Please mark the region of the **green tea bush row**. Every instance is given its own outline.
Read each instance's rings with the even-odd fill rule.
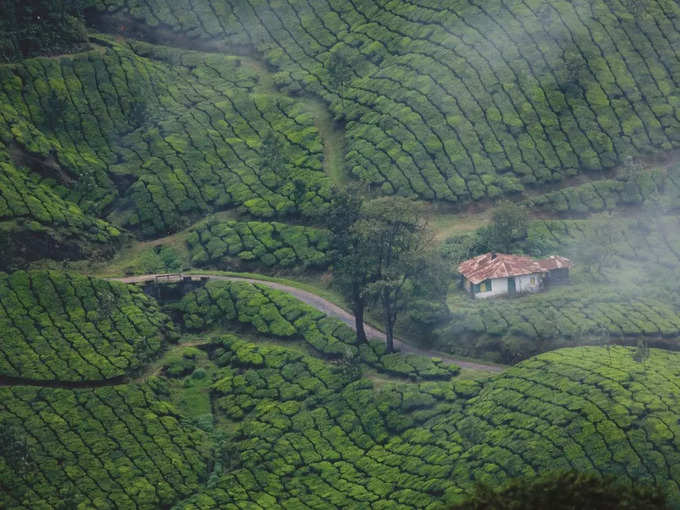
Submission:
[[[302,102],[271,91],[251,60],[156,47],[141,43],[120,44],[100,38],[94,51],[56,59],[32,59],[0,69],[0,137],[6,145],[13,144],[32,157],[54,164],[43,165],[54,183],[54,191],[79,205],[84,212],[97,214],[113,208],[118,222],[147,236],[179,229],[200,214],[239,205],[254,216],[270,218],[297,215],[314,216],[321,213],[330,193],[330,184],[322,169],[322,147],[313,119]],[[278,154],[278,161],[267,163],[269,151]]]
[[[662,350],[651,349],[646,360],[636,360],[635,349],[619,347],[582,347],[551,352],[522,363],[486,385],[480,393],[469,401],[465,418],[456,424],[458,431],[477,445],[465,450],[455,476],[464,476],[471,472],[486,472],[489,481],[497,478],[505,469],[514,474],[523,465],[526,472],[537,473],[547,470],[574,470],[607,474],[627,483],[640,484],[659,484],[668,494],[673,505],[677,504],[680,493],[677,475],[678,436],[679,426],[674,405],[678,387],[677,372],[674,367],[679,355]]]
[[[239,222],[235,221],[221,222],[214,221],[203,225],[188,235],[187,241],[191,254],[191,263],[200,266],[208,265],[227,268],[237,261],[237,265],[251,262],[260,266],[290,268],[324,267],[328,265],[329,234],[326,230],[310,227],[283,224],[278,222]]]
[[[0,375],[42,381],[72,381],[77,382],[109,379],[134,373],[151,360],[162,350],[173,326],[153,300],[134,287],[76,275],[51,271],[18,271],[10,274],[0,273],[0,328],[2,340],[0,347]]]
[[[85,214],[77,205],[61,198],[48,183],[40,182],[35,174],[31,175],[9,163],[0,162],[0,243],[3,253],[0,268],[8,268],[14,265],[20,265],[38,258],[70,258],[74,259],[108,253],[113,250],[121,236],[120,230],[108,223]]]
[[[680,189],[680,166],[674,165],[665,170],[659,169],[639,172],[626,178],[597,180],[577,186],[569,187],[556,191],[530,198],[525,202],[528,207],[549,213],[563,215],[584,215],[612,210],[618,207],[635,205],[650,204],[674,209]]]
[[[563,288],[554,288],[546,293],[506,300],[472,300],[463,296],[453,297],[448,301],[452,316],[449,324],[437,332],[439,347],[462,354],[500,356],[499,361],[514,362],[535,354],[560,347],[585,343],[634,342],[641,338],[677,349],[680,335],[680,318],[672,304],[665,300],[649,297],[632,297],[616,290],[582,284]]]
[[[381,508],[439,508],[458,501],[478,482],[494,486],[519,476],[531,476],[547,470],[572,470],[614,476],[625,484],[659,483],[673,502],[678,501],[680,490],[676,477],[680,427],[674,405],[679,382],[675,368],[679,354],[651,348],[646,359],[636,361],[635,349],[592,347],[557,350],[526,361],[487,381],[430,382],[417,385],[389,384],[376,391],[367,381],[320,361],[282,347],[256,345],[229,336],[217,340],[212,359],[222,368],[213,387],[216,412],[230,421],[230,440],[215,452],[225,468],[208,488],[182,502],[181,509],[237,508],[254,504],[261,506],[340,508],[370,506]]]
[[[264,507],[303,507],[344,508],[376,505],[380,508],[433,508],[440,504],[442,491],[455,485],[447,477],[453,464],[427,430],[427,422],[436,418],[456,419],[464,401],[480,389],[476,383],[432,382],[417,384],[389,384],[376,393],[371,383],[341,365],[334,365],[283,347],[254,344],[229,336],[216,339],[212,360],[222,368],[213,387],[213,407],[218,416],[232,424],[228,442],[216,451],[216,459],[223,459],[224,467],[212,486],[182,503],[181,509],[234,508],[255,504]],[[448,444],[454,450],[455,441]],[[266,487],[259,480],[267,480]]]
[[[5,434],[10,435],[21,451],[19,459],[0,456],[0,473],[3,489],[0,493],[0,507],[16,509],[57,508],[63,507],[112,509],[123,508],[155,509],[169,506],[197,491],[206,477],[207,452],[204,446],[205,436],[198,430],[188,427],[174,409],[157,395],[151,384],[121,386],[82,390],[51,389],[22,386],[0,388],[0,420]]]
[[[328,358],[361,361],[380,371],[394,376],[418,379],[448,379],[458,372],[458,367],[444,364],[441,360],[434,360],[414,355],[386,354],[384,343],[376,341],[357,343],[356,335],[346,324],[315,309],[280,291],[261,285],[242,282],[210,281],[203,288],[186,295],[175,307],[185,327],[190,330],[202,330],[226,325],[231,321],[253,326],[259,333],[294,340],[302,339],[312,350]]]
[[[656,214],[656,209],[639,211],[634,218],[624,219],[605,217],[606,229],[603,225],[603,220],[546,220],[532,222],[529,227],[529,243],[542,253],[550,253],[561,252],[571,254],[577,263],[581,262],[579,250],[584,244],[591,243],[599,237],[603,237],[599,242],[604,244],[608,257],[608,267],[610,276],[614,276],[620,262],[630,266],[643,267],[648,277],[657,276],[667,277],[667,272],[676,268],[680,262],[680,219],[673,215]]]
[[[587,172],[612,167],[636,153],[665,151],[678,146],[678,97],[674,92],[680,80],[680,63],[675,50],[680,34],[674,20],[679,13],[678,6],[654,0],[646,3],[637,13],[630,2],[604,1],[555,4],[467,1],[454,7],[434,2],[393,1],[377,5],[349,1],[312,3],[307,0],[289,0],[276,5],[254,0],[217,8],[207,1],[193,2],[99,0],[100,9],[119,14],[132,14],[155,26],[161,21],[191,36],[222,37],[233,44],[255,46],[277,70],[277,84],[293,93],[313,91],[327,99],[335,116],[346,119],[347,163],[355,175],[383,192],[412,194],[428,199],[458,201],[491,198]],[[345,63],[332,70],[328,62]]]

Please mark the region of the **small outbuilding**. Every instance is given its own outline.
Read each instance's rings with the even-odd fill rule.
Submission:
[[[569,259],[555,255],[544,259],[536,259],[525,256],[491,253],[487,253],[465,261],[458,266],[458,271],[461,275],[464,287],[474,298],[484,298],[537,292],[548,285],[567,282],[572,264]]]

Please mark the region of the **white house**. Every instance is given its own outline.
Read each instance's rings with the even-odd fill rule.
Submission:
[[[552,256],[540,260],[525,256],[491,253],[486,253],[463,262],[458,266],[458,270],[462,277],[465,289],[475,298],[481,298],[537,292],[549,284],[567,282],[572,264],[569,259],[558,256]]]

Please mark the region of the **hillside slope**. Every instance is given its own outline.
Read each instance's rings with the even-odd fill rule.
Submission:
[[[531,185],[558,181],[580,173],[610,168],[627,157],[679,147],[677,84],[680,79],[678,4],[657,0],[641,2],[608,0],[545,3],[541,0],[465,1],[449,6],[430,1],[355,2],[351,0],[315,2],[288,0],[273,5],[257,0],[224,4],[203,1],[139,1],[99,0],[99,27],[130,27],[131,33],[154,34],[159,28],[189,39],[217,39],[228,48],[256,47],[278,71],[277,82],[290,91],[324,96],[337,116],[346,120],[347,164],[356,176],[387,193],[398,192],[457,202],[515,192]]]
[[[418,356],[382,355],[377,345],[356,345],[342,324],[281,293],[246,283],[217,282],[186,296],[169,309],[184,340],[175,346],[150,353],[137,350],[128,357],[127,375],[139,374],[138,380],[112,380],[103,388],[85,372],[81,376],[82,388],[72,390],[64,383],[73,380],[57,361],[49,365],[56,374],[41,377],[57,388],[38,388],[35,381],[3,380],[0,419],[5,440],[0,454],[1,506],[16,509],[54,506],[60,500],[104,509],[130,505],[143,509],[177,506],[182,509],[315,507],[342,508],[371,505],[381,508],[437,508],[462,500],[478,481],[495,486],[509,479],[551,470],[575,470],[615,476],[624,483],[660,484],[674,505],[679,505],[680,421],[675,404],[680,390],[679,353],[653,349],[586,347],[563,349],[535,357],[490,378],[474,380],[458,377],[458,370]],[[105,327],[89,294],[116,293],[121,305],[110,314],[117,325],[140,320],[139,306],[153,311],[155,305],[135,291],[128,294],[121,285],[46,272],[9,274],[10,290],[29,307],[44,329],[50,319],[75,343],[60,350],[70,369],[86,368],[79,355],[91,356],[68,328],[76,328],[103,350],[124,344],[112,340],[107,348],[85,317]],[[52,295],[43,288],[51,280],[61,301],[80,293],[86,313],[73,313],[70,327],[55,309],[43,313],[28,301]],[[5,317],[5,327],[28,330],[30,325],[20,316]],[[39,298],[21,286],[28,276]],[[30,343],[38,348],[41,340],[34,335]]]

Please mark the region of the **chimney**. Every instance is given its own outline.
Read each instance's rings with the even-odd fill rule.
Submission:
[[[496,252],[492,252],[491,255],[491,259],[493,260],[497,258],[497,256]]]

